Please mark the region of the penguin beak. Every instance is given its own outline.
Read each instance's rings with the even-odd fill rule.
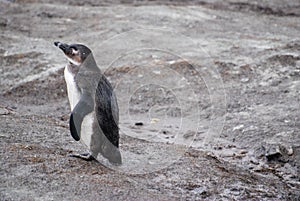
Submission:
[[[54,45],[60,48],[66,55],[70,54],[72,50],[71,49],[69,45],[64,43],[58,42],[54,42]]]

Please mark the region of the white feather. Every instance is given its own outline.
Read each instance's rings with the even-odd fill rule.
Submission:
[[[81,65],[80,64],[80,63],[68,57],[66,58],[73,64],[77,66]]]
[[[67,66],[66,66],[64,71],[64,75],[67,86],[67,90],[69,102],[70,104],[71,110],[71,112],[79,101],[81,95],[79,90],[77,89],[73,74],[69,71]]]

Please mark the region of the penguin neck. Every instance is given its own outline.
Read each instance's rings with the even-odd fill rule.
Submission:
[[[74,76],[76,76],[79,72],[80,71],[88,72],[91,71],[99,73],[101,73],[100,69],[99,69],[93,56],[92,53],[84,60],[84,62],[82,64],[78,65],[76,65],[72,63],[68,63],[67,66],[68,71]]]
[[[67,66],[68,71],[72,74],[73,74],[74,77],[79,71],[80,66],[75,65],[71,63],[68,63]]]
[[[100,72],[100,70],[97,65],[92,53],[91,52],[81,65],[81,68],[83,68],[87,71],[91,71]]]

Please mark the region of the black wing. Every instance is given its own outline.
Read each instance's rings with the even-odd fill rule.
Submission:
[[[81,125],[83,120],[86,115],[93,111],[94,107],[94,102],[92,98],[89,94],[85,93],[83,93],[79,101],[73,110],[70,117],[70,120],[69,124],[72,137],[77,141],[81,140],[80,139],[81,133]]]
[[[118,107],[115,95],[114,95],[112,86],[111,85],[104,75],[103,75],[98,84],[96,91],[95,99],[96,105],[96,115],[99,125],[107,139],[111,142],[114,146],[119,147],[119,135],[118,120],[119,122],[118,115]]]

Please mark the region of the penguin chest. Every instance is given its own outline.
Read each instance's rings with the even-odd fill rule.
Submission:
[[[80,91],[77,86],[75,81],[74,76],[69,70],[67,66],[66,66],[64,71],[64,75],[67,86],[67,92],[70,105],[72,111],[78,102],[79,102],[81,94]]]

